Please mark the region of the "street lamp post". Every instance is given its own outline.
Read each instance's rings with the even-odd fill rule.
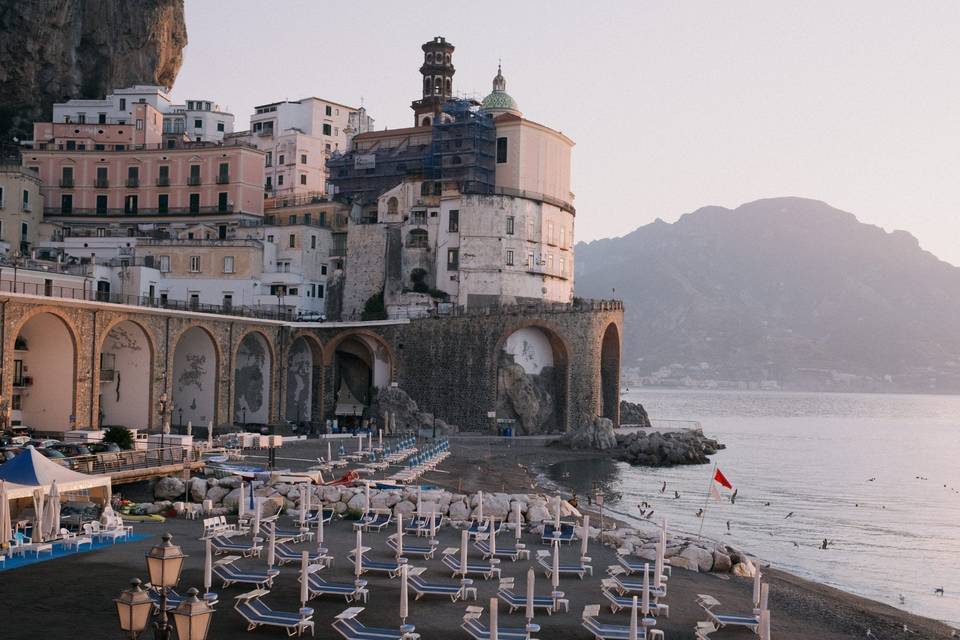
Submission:
[[[179,426],[182,430],[183,424],[183,409],[181,406],[178,410],[179,416]]]
[[[161,434],[160,451],[161,461],[165,456],[164,448],[165,446],[165,436],[170,430],[170,421],[174,408],[173,403],[169,399],[165,391],[163,392],[158,401],[158,406],[161,422]]]

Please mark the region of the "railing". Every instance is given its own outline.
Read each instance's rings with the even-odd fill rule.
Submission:
[[[172,245],[183,246],[226,247],[261,247],[263,243],[259,240],[251,238],[228,238],[224,239],[216,238],[196,238],[192,239],[170,238],[147,238],[138,240],[138,246],[168,246]]]
[[[162,187],[166,187],[170,186],[170,179],[167,175],[167,177],[158,177],[156,181],[156,185]]]
[[[190,186],[197,186],[201,184],[201,176],[194,176],[192,175],[188,177],[187,184]]]
[[[195,141],[186,142],[178,140],[172,140],[164,143],[144,144],[132,144],[120,143],[123,147],[120,151],[145,151],[155,150],[159,151],[185,149],[189,150],[210,149],[225,147],[241,147],[253,150],[258,150],[256,145],[238,139],[230,138],[221,142]],[[35,142],[32,146],[32,150],[43,151],[67,151],[66,144],[50,142]],[[69,149],[70,153],[102,153],[115,150],[88,148],[82,149]],[[98,145],[104,145],[108,143],[94,142]]]
[[[59,184],[61,188],[74,188],[74,178],[61,178]]]
[[[126,180],[126,187],[131,188],[138,188],[140,183],[139,178],[128,177]]]
[[[326,194],[319,192],[309,192],[268,198],[264,198],[264,209],[275,208],[293,207],[314,204],[328,203],[332,201],[328,199]]]
[[[223,207],[213,205],[193,208],[187,207],[160,209],[162,208],[139,208],[135,209],[117,208],[107,208],[103,209],[91,208],[72,208],[68,211],[64,211],[61,207],[44,207],[44,216],[88,216],[111,217],[146,216],[190,216],[233,213],[235,208],[230,205]]]
[[[454,305],[450,303],[440,303],[436,309],[431,309],[425,312],[418,307],[411,310],[404,308],[391,309],[385,316],[389,319],[395,319],[433,317],[437,318],[540,314],[589,312],[594,311],[618,311],[624,308],[623,302],[619,300],[598,300],[578,299],[572,303],[535,302],[523,304],[494,306],[477,308],[470,308]]]
[[[58,459],[61,464],[78,472],[88,474],[106,474],[141,469],[145,470],[170,465],[181,465],[185,462],[194,462],[200,459],[198,454],[181,446],[173,446],[143,450],[137,450],[103,453],[92,455],[68,457],[63,459]]]
[[[230,176],[225,174],[221,174],[217,176],[216,181],[217,184],[229,184],[230,182]]]
[[[105,178],[101,179],[97,178],[94,183],[95,188],[109,188],[109,180]]]

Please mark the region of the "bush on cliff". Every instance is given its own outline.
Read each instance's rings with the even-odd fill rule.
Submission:
[[[106,442],[115,443],[121,450],[129,450],[133,448],[134,442],[133,433],[125,427],[121,426],[112,426],[107,429],[103,439]]]

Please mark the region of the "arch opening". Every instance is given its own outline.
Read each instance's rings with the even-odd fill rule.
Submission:
[[[16,337],[14,351],[13,388],[11,404],[11,424],[28,426],[38,430],[59,432],[71,430],[76,426],[74,411],[76,384],[76,348],[73,336],[63,319],[51,313],[43,312],[28,319]]]
[[[198,327],[192,327],[183,333],[178,340],[174,352],[172,395],[174,410],[170,420],[182,425],[191,422],[196,425],[205,425],[211,421],[216,422],[216,406],[218,361],[216,348],[212,338],[206,331]]]
[[[246,335],[240,343],[235,360],[234,383],[235,392],[234,401],[234,421],[243,425],[267,425],[270,420],[270,401],[272,358],[268,343],[262,334],[254,332]]]
[[[606,329],[602,338],[600,358],[600,415],[612,420],[615,426],[619,426],[620,370],[620,361],[621,353],[619,332],[615,324],[610,324]]]
[[[151,407],[151,392],[152,348],[149,338],[141,326],[126,319],[111,328],[104,340],[100,355],[99,400],[99,423],[101,427],[118,426],[140,429],[148,429],[150,423]]]
[[[367,415],[376,390],[388,386],[390,382],[393,363],[392,358],[385,346],[367,335],[355,334],[345,338],[337,344],[334,353],[334,375],[333,379],[336,402],[334,412],[337,418],[344,421],[348,426],[358,426]]]
[[[558,336],[550,330],[539,326],[528,326],[516,330],[507,336],[498,355],[496,414],[499,426],[512,427],[515,434],[528,435],[561,432],[566,428],[567,382],[568,359],[566,349]]]
[[[287,361],[285,410],[285,419],[300,429],[306,427],[311,429],[320,417],[322,386],[322,353],[318,345],[312,340],[301,335],[292,342],[288,352]]]

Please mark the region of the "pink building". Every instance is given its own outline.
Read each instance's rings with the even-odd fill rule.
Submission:
[[[136,217],[138,221],[153,218],[216,216],[238,213],[263,216],[264,153],[247,144],[233,143],[185,142],[182,136],[163,135],[163,114],[146,102],[133,106],[131,121],[121,124],[39,123],[34,124],[33,148],[23,151],[23,165],[37,173],[43,182],[44,215],[80,221],[84,217]]]

